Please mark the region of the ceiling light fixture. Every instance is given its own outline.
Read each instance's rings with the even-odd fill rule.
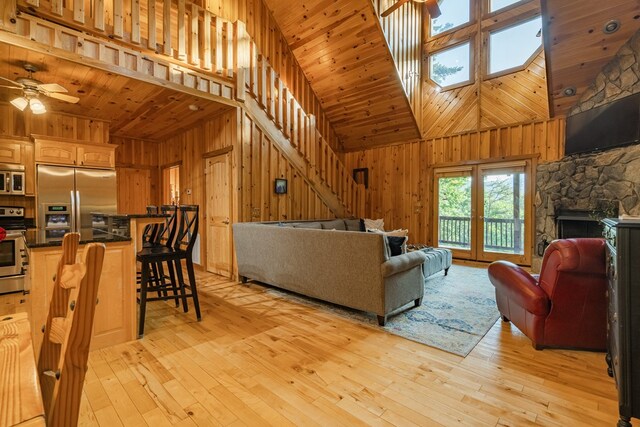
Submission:
[[[46,113],[46,108],[44,104],[37,98],[31,98],[29,101],[30,108],[32,112],[32,113],[37,115]]]
[[[28,100],[23,97],[18,97],[9,102],[15,107],[22,111],[26,108],[29,103]]]
[[[199,111],[200,108],[196,105],[195,104],[191,104],[188,106],[189,110],[194,111]]]
[[[574,96],[577,92],[575,87],[571,86],[570,87],[566,87],[563,91],[563,94],[566,96]]]
[[[605,23],[605,24],[603,28],[603,32],[606,34],[612,34],[616,32],[620,28],[621,24],[619,20],[615,19],[614,19]]]

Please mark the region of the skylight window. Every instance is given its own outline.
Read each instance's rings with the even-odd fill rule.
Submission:
[[[430,35],[434,36],[467,23],[470,21],[470,0],[442,0],[438,3],[442,14],[437,18],[431,20],[430,31]]]
[[[455,85],[459,85],[471,81],[470,50],[470,42],[466,42],[451,48],[440,51],[430,56],[430,78],[442,88],[447,88]]]
[[[511,5],[519,2],[523,0],[489,0],[489,12],[491,13],[504,8]]]
[[[490,33],[489,38],[489,75],[523,66],[535,54],[542,44],[541,30],[542,26],[542,21],[540,16],[510,27]]]

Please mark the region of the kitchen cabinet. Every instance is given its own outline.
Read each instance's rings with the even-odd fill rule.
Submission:
[[[66,165],[101,168],[115,168],[115,145],[105,144],[100,144],[78,143],[38,137],[35,137],[35,163]]]
[[[96,307],[91,345],[93,350],[135,339],[136,312],[135,264],[132,241],[106,243],[106,249],[98,292],[98,303]],[[42,328],[46,321],[58,262],[61,256],[62,250],[60,246],[36,248],[29,249],[30,259],[28,282],[30,290],[32,327],[34,350],[38,355],[42,342]],[[80,260],[85,246],[81,245],[78,250],[78,260]]]
[[[76,165],[76,145],[72,143],[36,139],[35,144],[35,162],[40,163],[48,163],[70,165]]]
[[[115,167],[115,151],[113,146],[106,145],[102,146],[98,145],[78,145],[77,150],[77,160],[79,166],[113,168]]]
[[[22,160],[22,144],[16,141],[8,139],[0,139],[0,163],[20,164]]]

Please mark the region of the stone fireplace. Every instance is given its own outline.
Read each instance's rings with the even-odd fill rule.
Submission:
[[[640,215],[640,145],[633,145],[596,153],[578,154],[565,157],[559,161],[537,165],[536,173],[535,208],[535,237],[532,264],[533,271],[539,271],[542,258],[537,253],[544,249],[544,240],[548,242],[559,237],[559,224],[566,230],[566,224],[557,221],[559,217],[574,217],[581,216],[581,220],[592,224],[572,224],[569,228],[572,233],[579,231],[582,225],[583,231],[594,233],[593,227],[601,218],[616,216],[620,214]],[[640,30],[620,50],[611,62],[605,66],[571,111],[571,115],[597,107],[640,91]]]

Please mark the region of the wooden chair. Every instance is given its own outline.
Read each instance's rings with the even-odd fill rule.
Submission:
[[[178,297],[182,302],[184,313],[188,312],[187,298],[193,298],[197,321],[201,321],[201,316],[194,270],[192,258],[193,250],[198,233],[198,219],[199,207],[195,205],[179,206],[180,213],[179,228],[175,240],[169,239],[167,245],[161,245],[141,250],[137,255],[137,261],[141,262],[142,268],[138,301],[140,305],[138,338],[143,338],[147,302],[172,299],[178,302]],[[164,279],[159,283],[154,278],[155,272],[153,267],[166,262],[171,273],[174,266],[176,278],[167,283]],[[182,265],[184,259],[188,275],[188,283],[184,279]],[[167,295],[166,290],[170,288],[174,290],[174,296]],[[149,297],[148,292],[158,292],[158,297]],[[173,246],[169,245],[173,242]]]
[[[82,390],[86,371],[96,304],[105,250],[105,245],[97,243],[86,244],[81,262],[75,262],[80,237],[79,233],[69,233],[64,236],[62,248],[63,253],[58,265],[47,322],[43,330],[44,336],[38,363],[38,369],[48,427],[69,426],[77,425]]]

